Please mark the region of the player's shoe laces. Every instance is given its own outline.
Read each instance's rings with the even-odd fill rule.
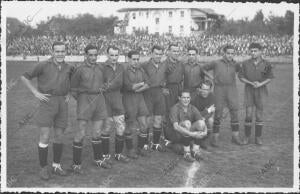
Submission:
[[[101,167],[105,169],[109,169],[113,167],[108,163],[107,162],[104,158],[103,160],[99,160],[95,161],[96,166]]]
[[[81,169],[81,165],[77,165],[73,164],[71,167],[73,173],[78,174],[83,174],[82,167]]]
[[[46,167],[48,166],[44,167],[40,170],[39,175],[42,180],[49,180],[50,178],[49,172],[48,171],[48,167]]]
[[[106,162],[107,163],[112,166],[113,165],[113,161],[111,159],[111,155],[109,154],[105,155],[103,155],[103,157]]]
[[[160,144],[154,144],[151,142],[152,145],[151,146],[152,150],[155,150],[161,152],[166,152],[166,148]]]
[[[127,163],[131,160],[125,156],[121,154],[115,154],[115,158],[116,160],[124,163]]]
[[[203,154],[198,150],[199,151],[192,152],[192,157],[194,157],[197,161],[204,160]]]
[[[184,156],[184,160],[191,163],[195,161],[196,160],[192,157],[190,152],[185,152],[183,158]]]
[[[55,174],[61,176],[67,176],[67,175],[66,171],[62,169],[61,164],[53,164],[52,166],[52,170],[53,174]]]

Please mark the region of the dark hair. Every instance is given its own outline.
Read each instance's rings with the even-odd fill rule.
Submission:
[[[191,94],[190,90],[189,89],[185,89],[180,92],[180,97],[181,97],[183,93],[187,93]]]
[[[52,45],[52,50],[54,50],[54,47],[58,45],[64,45],[65,47],[65,43],[60,41],[55,41]]]
[[[140,53],[139,52],[135,50],[132,50],[128,52],[127,56],[131,59],[133,55],[140,55]]]
[[[119,51],[119,48],[113,45],[109,45],[111,46],[108,46],[107,51],[106,49],[107,53],[108,53],[110,49],[117,50]]]
[[[201,89],[203,85],[206,85],[210,87],[211,88],[213,84],[212,83],[210,80],[204,80],[206,81],[202,82],[201,87]]]
[[[196,51],[196,54],[198,54],[198,49],[194,46],[188,46],[187,51],[190,52],[188,51],[192,50]]]
[[[154,45],[151,50],[152,54],[154,50],[159,50],[163,51],[163,48],[162,47],[158,45]]]
[[[179,44],[177,43],[170,43],[168,49],[170,50],[172,46],[175,47],[179,47]]]
[[[225,52],[229,49],[235,49],[234,46],[230,45],[225,45],[223,48],[223,52]]]
[[[257,48],[257,49],[261,50],[262,48],[261,44],[257,43],[251,43],[249,47],[249,49]]]
[[[91,50],[98,50],[96,46],[94,45],[90,44],[86,46],[84,50],[85,53],[88,54],[88,51]]]

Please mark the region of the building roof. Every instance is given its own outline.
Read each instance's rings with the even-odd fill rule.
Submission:
[[[204,13],[210,15],[220,15],[216,13],[215,13],[213,9],[207,8],[121,8],[123,9],[119,9],[118,12],[123,12],[140,11],[144,11],[161,10],[167,10],[184,9],[191,9],[192,11],[196,11]]]

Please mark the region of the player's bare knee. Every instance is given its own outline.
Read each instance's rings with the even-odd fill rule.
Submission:
[[[214,120],[214,117],[210,117],[209,119],[208,117],[208,126],[207,126],[210,130],[213,126]]]
[[[161,128],[162,126],[162,116],[154,116],[154,118],[153,127],[157,128]]]
[[[116,126],[116,134],[121,135],[123,135],[125,131],[125,119],[124,115],[118,115],[120,116],[116,116],[113,118]]]
[[[50,133],[50,128],[46,127],[41,127],[40,130],[40,137],[39,139],[40,143],[47,144],[49,143]]]

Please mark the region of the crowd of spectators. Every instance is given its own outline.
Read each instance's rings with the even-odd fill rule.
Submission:
[[[50,55],[51,51],[51,46],[54,40],[64,40],[67,46],[67,55],[84,55],[83,51],[85,46],[90,43],[98,45],[99,50],[99,54],[106,54],[106,48],[110,45],[115,45],[119,47],[121,51],[121,54],[125,54],[132,49],[138,49],[142,55],[148,55],[150,52],[153,45],[157,44],[167,48],[170,42],[178,42],[184,52],[189,45],[195,45],[199,50],[199,54],[203,56],[211,56],[220,55],[222,46],[229,44],[235,46],[237,55],[248,55],[248,47],[251,42],[258,42],[262,44],[264,48],[264,54],[268,56],[293,55],[293,37],[289,36],[261,35],[243,35],[239,36],[223,35],[216,35],[202,34],[202,35],[187,37],[176,37],[168,35],[164,35],[160,36],[156,35],[140,35],[136,36],[132,35],[126,35],[104,36],[103,35],[86,37],[87,36],[74,36],[68,35],[64,36],[48,36],[26,37],[19,37],[12,40],[8,43],[7,50],[7,55]]]

